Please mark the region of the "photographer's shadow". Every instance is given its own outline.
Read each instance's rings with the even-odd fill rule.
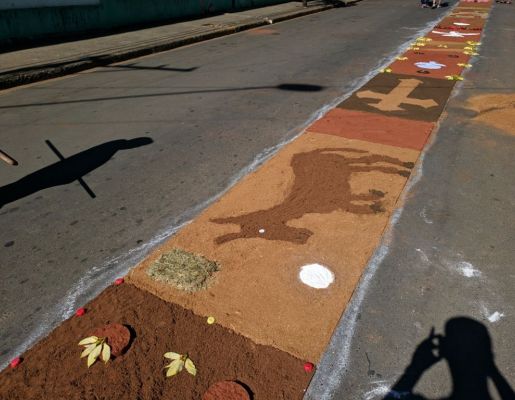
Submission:
[[[494,399],[488,389],[488,379],[492,380],[501,400],[515,400],[515,393],[498,369],[494,361],[491,339],[487,329],[481,322],[465,317],[455,317],[447,321],[444,335],[435,335],[433,327],[428,338],[421,342],[416,349],[411,362],[403,374],[383,400],[406,399],[426,400],[426,397],[413,392],[415,386],[425,371],[441,360],[445,360],[448,365],[452,380],[452,393],[445,399],[452,400],[485,400]]]

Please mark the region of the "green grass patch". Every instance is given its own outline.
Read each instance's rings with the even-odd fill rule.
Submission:
[[[162,254],[158,260],[154,261],[147,271],[147,273],[152,279],[166,283],[178,289],[186,291],[192,292],[207,288],[213,276],[220,268],[218,264],[203,257],[180,249],[175,249],[167,253]]]

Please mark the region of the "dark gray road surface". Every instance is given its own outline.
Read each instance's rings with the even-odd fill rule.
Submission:
[[[363,82],[364,77],[445,10],[421,10],[415,1],[395,0],[365,0],[351,7],[337,9],[271,26],[260,34],[247,32],[73,76],[0,93],[0,146],[20,162],[18,167],[0,166],[0,222],[0,367],[29,344],[72,313],[115,278],[123,273],[178,225],[189,219],[270,149],[298,133],[313,113]],[[48,139],[65,158],[76,155],[65,162],[52,166],[59,158],[44,141]],[[151,138],[153,143],[131,142],[132,148],[120,139]],[[84,174],[84,182],[97,197],[92,197],[75,179]]]
[[[451,100],[432,147],[426,153],[419,174],[415,178],[399,220],[369,266],[368,273],[354,296],[354,309],[350,308],[343,318],[306,397],[310,400],[342,399],[349,400],[363,399],[368,400],[383,399],[414,359],[410,372],[417,392],[430,399],[445,398],[454,392],[455,399],[490,399],[475,386],[486,377],[481,371],[474,375],[473,365],[489,366],[488,335],[491,341],[495,363],[500,374],[490,373],[488,385],[492,399],[515,399],[513,392],[505,391],[502,397],[496,392],[494,381],[503,390],[502,377],[515,389],[515,126],[511,135],[487,125],[471,121],[476,113],[466,108],[467,101],[480,94],[511,94],[515,99],[515,71],[513,67],[515,56],[515,7],[495,5],[482,42],[481,53],[456,95]],[[422,347],[415,356],[415,350],[429,335],[433,326],[436,334],[444,334],[438,347],[446,359],[434,364]],[[402,396],[399,390],[388,398],[412,398]],[[460,316],[476,320],[479,324],[455,318]],[[459,379],[471,393],[457,394],[464,386]]]

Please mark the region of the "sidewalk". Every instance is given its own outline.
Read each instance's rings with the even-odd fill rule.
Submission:
[[[307,9],[299,2],[290,2],[277,5],[193,20],[105,36],[27,49],[0,54],[0,90],[12,87],[74,73],[99,66],[122,61],[234,33],[334,8],[334,5],[317,0],[309,2]]]

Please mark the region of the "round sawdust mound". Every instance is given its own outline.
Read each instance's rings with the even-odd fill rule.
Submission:
[[[240,384],[236,382],[232,381],[222,381],[214,384],[210,386],[208,390],[203,394],[202,400],[251,400],[248,391]]]
[[[106,338],[106,341],[109,346],[111,350],[111,356],[116,357],[122,355],[127,348],[130,342],[131,336],[129,329],[123,325],[115,323],[96,328],[93,332],[91,336],[95,336],[101,338]]]
[[[155,280],[167,283],[178,289],[191,292],[207,288],[212,277],[220,269],[218,264],[203,257],[180,249],[175,249],[170,252],[163,254],[157,261],[153,262],[147,272],[148,275]]]

